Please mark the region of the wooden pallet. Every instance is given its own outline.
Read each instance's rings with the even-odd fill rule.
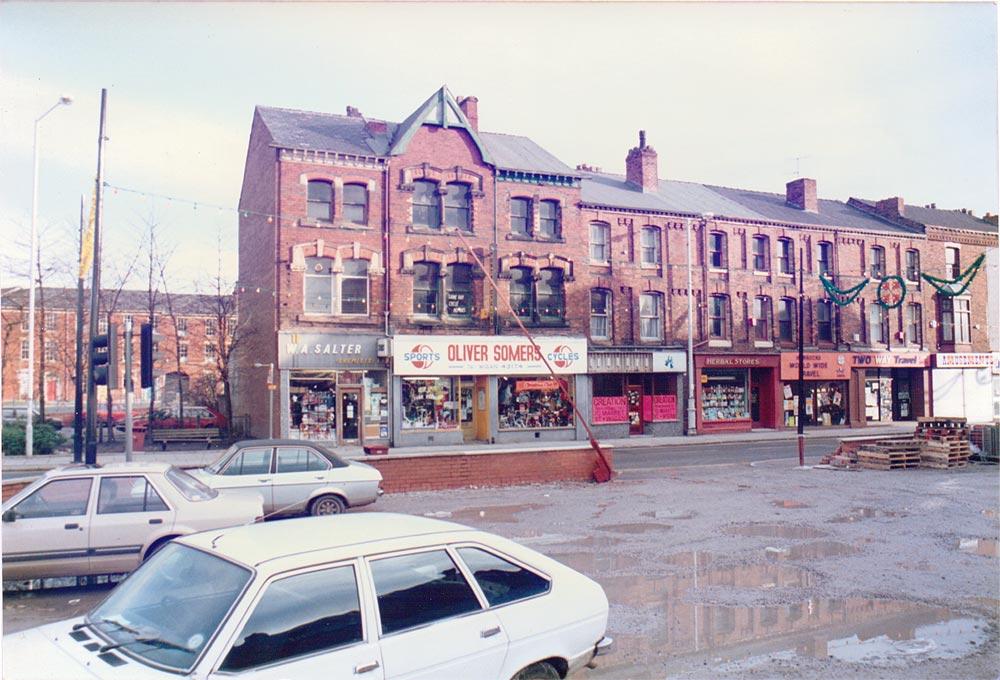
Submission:
[[[939,462],[923,459],[920,464],[920,468],[942,469],[965,468],[968,464],[968,460],[964,459],[957,461]]]
[[[946,441],[930,440],[925,442],[920,449],[921,453],[961,453],[967,454],[970,452],[969,441]]]
[[[864,448],[857,452],[859,465],[865,469],[887,470],[912,468],[920,466],[920,451],[886,452]]]
[[[956,424],[963,426],[967,423],[967,419],[964,417],[919,417],[917,420],[918,426],[926,424],[934,424],[939,423]]]

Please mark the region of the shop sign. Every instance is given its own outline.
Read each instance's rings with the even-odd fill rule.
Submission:
[[[546,360],[556,374],[581,374],[587,372],[587,342],[584,338],[544,337],[536,339],[537,346],[526,338],[495,336],[428,336],[400,335],[393,339],[393,362],[394,374],[404,376],[427,375],[547,375]]]
[[[682,373],[687,371],[687,361],[686,353],[681,351],[654,351],[652,354],[652,372],[677,372]]]
[[[813,352],[803,354],[804,360],[803,375],[805,380],[849,380],[851,367],[848,353],[820,352]],[[781,354],[781,380],[797,380],[799,371],[798,353],[787,352]]]
[[[935,366],[938,368],[986,368],[994,366],[994,358],[998,354],[986,353],[938,353],[934,355],[935,357]]]
[[[554,380],[534,379],[536,380],[519,380],[515,381],[515,392],[538,391],[555,391],[560,389],[560,381]]]
[[[644,420],[652,422],[661,421],[672,421],[677,420],[677,400],[676,395],[644,395],[642,404]]]
[[[930,354],[924,353],[884,352],[886,353],[853,353],[849,355],[852,366],[858,368],[862,367],[877,368],[920,368],[929,366]]]
[[[377,345],[381,336],[354,334],[300,333],[280,332],[278,339],[279,351],[278,364],[280,368],[359,369],[368,368],[384,368],[384,363],[377,355]]]
[[[702,362],[704,367],[757,367],[766,365],[761,357],[746,357],[720,355],[716,356],[705,356]]]
[[[628,411],[627,398],[624,396],[596,396],[592,398],[592,424],[620,423],[624,423],[628,421]]]

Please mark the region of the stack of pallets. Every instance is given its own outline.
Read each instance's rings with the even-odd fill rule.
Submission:
[[[890,470],[912,468],[918,467],[921,462],[922,441],[914,439],[887,439],[885,440],[878,440],[873,444],[867,444],[857,450],[857,457],[860,467],[864,469],[883,470]]]
[[[919,418],[916,434],[920,442],[920,467],[943,469],[966,467],[970,456],[969,433],[965,418]]]

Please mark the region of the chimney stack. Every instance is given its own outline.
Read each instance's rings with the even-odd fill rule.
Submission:
[[[905,213],[905,205],[902,197],[891,197],[877,202],[875,206],[875,210],[878,215],[888,218],[896,218],[903,217]]]
[[[474,96],[468,96],[464,97],[460,97],[457,102],[468,120],[473,130],[478,132],[479,128],[478,121],[478,98]]]
[[[998,223],[998,215],[987,212],[983,218],[984,221],[995,226],[1000,226],[1000,223]]]
[[[656,192],[658,188],[658,158],[655,149],[646,145],[645,130],[639,130],[639,146],[631,149],[626,157],[626,178],[628,182],[639,188],[644,192]]]
[[[816,180],[808,178],[799,178],[786,184],[786,203],[791,206],[797,209],[814,213],[818,213],[818,204],[816,184]]]
[[[346,116],[354,118],[361,118],[362,116],[360,110],[356,107],[348,105],[346,108]]]

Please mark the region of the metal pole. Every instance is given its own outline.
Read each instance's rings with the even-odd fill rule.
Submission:
[[[803,269],[802,265],[803,249],[799,250],[799,292],[797,322],[798,346],[798,378],[797,382],[798,400],[797,425],[797,435],[799,462],[800,467],[804,465],[804,450],[805,446],[804,431],[805,401],[804,370],[804,351],[803,314],[804,300]]]
[[[269,369],[268,376],[269,404],[269,439],[273,439],[273,420],[274,398],[276,387],[274,383],[274,366],[273,362],[268,364]]]
[[[83,362],[83,326],[84,304],[84,273],[81,267],[78,268],[76,311],[75,368],[74,393],[74,431],[73,440],[74,444],[73,463],[80,463],[83,459],[83,387],[84,383]],[[81,262],[84,248],[85,228],[85,198],[81,196],[80,237],[80,256]]]
[[[688,436],[697,434],[695,400],[695,367],[693,353],[693,337],[695,325],[692,280],[692,229],[691,220],[686,220],[687,280],[687,301],[688,309],[687,313],[688,327],[687,350],[687,372],[688,376],[687,397],[687,429],[686,433]]]
[[[124,378],[125,400],[125,460],[131,463],[133,451],[133,425],[132,402],[132,390],[133,386],[132,379],[132,319],[127,315],[125,319],[124,342],[124,358],[125,374]]]
[[[92,282],[89,325],[90,347],[98,331],[101,251],[100,247],[104,172],[103,163],[103,156],[105,137],[107,89],[102,88],[98,145],[98,160],[95,193],[95,210],[93,244]],[[88,361],[87,382],[88,386],[87,403],[87,418],[85,462],[89,465],[96,464],[97,445],[95,435],[97,400],[92,366]]]

